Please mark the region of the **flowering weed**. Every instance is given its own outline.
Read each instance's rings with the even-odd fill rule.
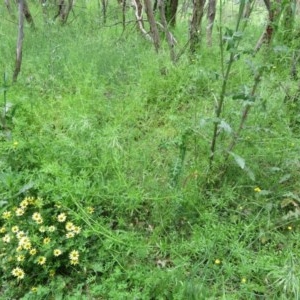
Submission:
[[[0,255],[2,258],[2,267],[4,271],[6,279],[13,286],[17,284],[29,289],[33,282],[37,285],[46,283],[58,274],[70,275],[75,269],[73,267],[80,268],[80,259],[82,254],[78,249],[78,238],[80,238],[81,228],[73,223],[67,213],[62,211],[61,207],[45,205],[43,200],[39,198],[27,197],[20,202],[18,207],[13,207],[9,210],[4,211],[1,216],[0,225]]]

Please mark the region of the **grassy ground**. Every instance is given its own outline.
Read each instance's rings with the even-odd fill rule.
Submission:
[[[264,299],[299,299],[299,249],[299,132],[294,123],[299,113],[297,102],[285,101],[287,93],[292,94],[298,86],[289,77],[291,50],[276,39],[271,50],[264,49],[255,58],[248,54],[260,34],[261,24],[253,21],[239,47],[241,56],[232,67],[226,93],[224,110],[215,160],[210,171],[208,161],[212,135],[215,101],[219,96],[221,88],[220,51],[216,34],[214,48],[202,47],[192,60],[184,54],[176,66],[171,64],[166,46],[158,55],[130,23],[123,35],[121,26],[108,26],[116,22],[121,11],[111,6],[107,26],[103,26],[95,7],[78,7],[71,23],[64,27],[54,23],[44,24],[38,8],[33,7],[37,29],[26,28],[22,70],[16,85],[10,82],[14,65],[14,49],[17,26],[10,22],[5,10],[1,11],[0,38],[0,71],[8,76],[6,96],[2,88],[3,101],[14,105],[2,119],[0,173],[0,219],[1,299]],[[253,71],[263,66],[265,70],[244,129],[227,164],[227,173],[223,175],[223,157],[231,137],[230,128],[237,128],[245,101],[233,99],[251,89],[254,80]],[[179,47],[185,45],[187,25],[183,16],[175,32],[178,36]],[[228,21],[233,21],[228,9]],[[29,253],[36,248],[37,254]]]

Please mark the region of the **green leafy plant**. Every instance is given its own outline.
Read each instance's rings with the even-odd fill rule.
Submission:
[[[28,289],[29,287],[35,289],[37,285],[45,284],[53,279],[58,275],[69,276],[82,268],[82,260],[84,260],[84,239],[82,236],[82,228],[74,224],[71,217],[62,206],[47,202],[40,198],[29,197],[25,197],[18,205],[4,211],[1,216],[1,224],[0,233],[1,235],[0,244],[2,264],[2,275],[12,287]]]

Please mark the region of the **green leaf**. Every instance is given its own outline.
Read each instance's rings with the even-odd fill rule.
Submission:
[[[229,153],[234,159],[237,164],[241,169],[245,169],[245,166],[246,164],[244,159],[238,155],[232,152],[229,152]]]
[[[232,129],[230,125],[226,122],[223,120],[221,120],[219,125],[218,126],[219,129],[223,130],[228,133],[232,133]]]
[[[285,174],[284,176],[280,178],[279,182],[280,184],[285,182],[289,180],[291,178],[291,174]]]
[[[23,193],[24,193],[30,189],[34,186],[34,183],[33,182],[29,182],[29,183],[24,185],[19,191],[17,194],[18,195],[22,194]]]
[[[0,207],[1,207],[5,206],[8,202],[5,200],[0,200]]]

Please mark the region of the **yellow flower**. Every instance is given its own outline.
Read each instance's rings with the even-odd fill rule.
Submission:
[[[36,293],[38,289],[37,287],[32,287],[31,290],[31,292]]]
[[[38,257],[37,263],[40,265],[44,265],[46,262],[46,258],[47,257],[42,256]]]
[[[294,228],[292,226],[288,226],[287,228],[288,230],[292,230]]]
[[[43,233],[46,231],[46,227],[45,226],[41,226],[39,229],[40,232]]]
[[[40,213],[36,212],[32,215],[32,219],[37,222],[38,220],[42,219],[42,217]]]
[[[27,244],[26,242],[23,246],[23,249],[28,250],[30,250],[32,245],[31,244],[29,241]]]
[[[59,256],[63,253],[62,252],[60,249],[55,249],[53,252],[54,256],[58,257]]]
[[[25,257],[24,255],[18,255],[16,258],[18,262],[20,262],[24,261]]]
[[[22,246],[18,246],[16,249],[16,252],[20,252],[24,249],[23,248]]]
[[[43,243],[45,244],[49,244],[51,240],[48,236],[47,238],[44,238]]]
[[[67,222],[65,227],[67,231],[74,231],[75,226],[74,225],[72,222]]]
[[[242,278],[241,280],[241,284],[242,282],[243,284],[247,282],[247,279],[246,278]]]
[[[19,231],[19,227],[17,226],[13,226],[11,230],[13,233],[17,233]]]
[[[6,234],[2,239],[4,243],[9,243],[11,239],[10,235],[8,234]]]
[[[52,225],[53,226],[49,226],[48,229],[49,232],[54,232],[56,229],[56,227]]]
[[[259,187],[255,187],[257,188],[254,188],[254,191],[258,193],[262,191],[261,190]]]
[[[25,198],[25,199],[21,201],[20,206],[21,208],[26,209],[29,204],[29,202],[27,198]]]
[[[220,259],[216,259],[214,263],[217,265],[221,264],[221,260]]]
[[[30,239],[28,237],[24,236],[20,238],[19,241],[18,245],[22,247],[26,244],[30,243]]]
[[[17,147],[19,143],[16,141],[13,142],[13,147],[16,148]]]
[[[57,218],[58,222],[65,222],[66,218],[67,217],[65,213],[62,213],[58,215]]]
[[[55,270],[50,270],[49,272],[49,276],[52,277],[56,276],[55,275]]]
[[[74,250],[70,252],[69,256],[70,260],[78,260],[79,258],[79,252],[76,250]]]
[[[75,236],[74,232],[69,232],[66,234],[66,238],[69,239],[74,237]]]
[[[93,207],[87,207],[87,211],[89,214],[93,214],[95,210]]]
[[[1,227],[0,229],[0,233],[5,233],[6,232],[6,228],[5,227]]]
[[[36,220],[37,225],[38,224],[42,224],[43,223],[43,219],[41,218],[40,218]]]
[[[17,208],[15,212],[16,216],[22,216],[25,212],[26,211],[22,208],[21,207]]]
[[[79,264],[78,260],[70,260],[70,264],[72,265],[76,265]]]
[[[26,236],[24,232],[25,231],[19,231],[16,235],[17,238],[20,239],[21,239]]]
[[[33,248],[29,251],[30,255],[34,256],[32,255],[34,255],[38,252],[37,251],[35,248]]]
[[[35,199],[32,197],[27,197],[23,200],[25,201],[26,199],[28,202],[28,204],[33,205],[35,203]]]
[[[11,272],[13,276],[17,277],[17,279],[23,279],[25,275],[24,271],[20,268],[18,267],[16,267],[16,268],[11,271],[13,272]]]
[[[10,211],[5,211],[4,213],[3,211],[2,217],[3,219],[7,219],[11,218],[12,215]]]
[[[81,231],[81,227],[77,226],[74,226],[73,232],[76,234],[79,234]]]

